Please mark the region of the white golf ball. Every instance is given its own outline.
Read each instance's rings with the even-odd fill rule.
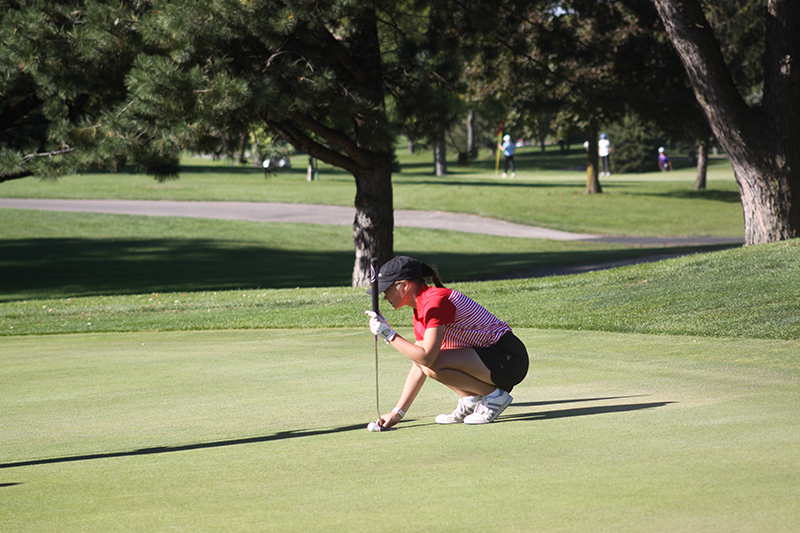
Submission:
[[[367,427],[370,432],[375,432],[380,431],[379,426],[374,422],[370,422]]]

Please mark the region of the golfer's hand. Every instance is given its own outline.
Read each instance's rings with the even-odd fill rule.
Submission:
[[[376,422],[377,424],[386,428],[389,428],[395,425],[402,419],[399,414],[394,411],[383,415]]]
[[[385,318],[373,311],[364,311],[370,317],[369,326],[372,333],[384,339],[387,343],[394,339],[397,333],[388,325]]]

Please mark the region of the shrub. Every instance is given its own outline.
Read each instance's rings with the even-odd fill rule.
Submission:
[[[628,114],[620,121],[610,126],[604,131],[611,142],[611,169],[613,173],[638,173],[658,170],[657,158],[658,154],[658,148],[664,144],[665,138],[662,132],[652,123],[641,119],[637,115]]]

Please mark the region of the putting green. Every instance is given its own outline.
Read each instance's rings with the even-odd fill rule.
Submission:
[[[800,510],[800,429],[799,404],[800,342],[660,336],[569,331],[517,330],[533,356],[529,376],[513,393],[515,401],[495,423],[485,426],[436,426],[433,416],[454,408],[456,397],[444,387],[429,382],[396,432],[368,433],[366,423],[375,418],[374,340],[365,329],[298,329],[9,337],[0,346],[0,502],[0,531],[72,532],[97,531],[479,531],[796,531]],[[393,406],[409,364],[395,352],[380,344],[381,405],[387,411]]]

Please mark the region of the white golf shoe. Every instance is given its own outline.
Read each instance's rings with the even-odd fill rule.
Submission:
[[[477,396],[471,397],[463,397],[459,399],[456,409],[451,414],[441,414],[435,417],[435,421],[439,424],[449,424],[460,423],[469,415],[470,415],[481,402],[481,397]]]
[[[496,397],[484,397],[475,408],[473,413],[467,416],[463,420],[465,424],[475,425],[489,423],[495,420],[506,408],[513,400],[512,396],[507,391],[500,391],[503,393]]]

